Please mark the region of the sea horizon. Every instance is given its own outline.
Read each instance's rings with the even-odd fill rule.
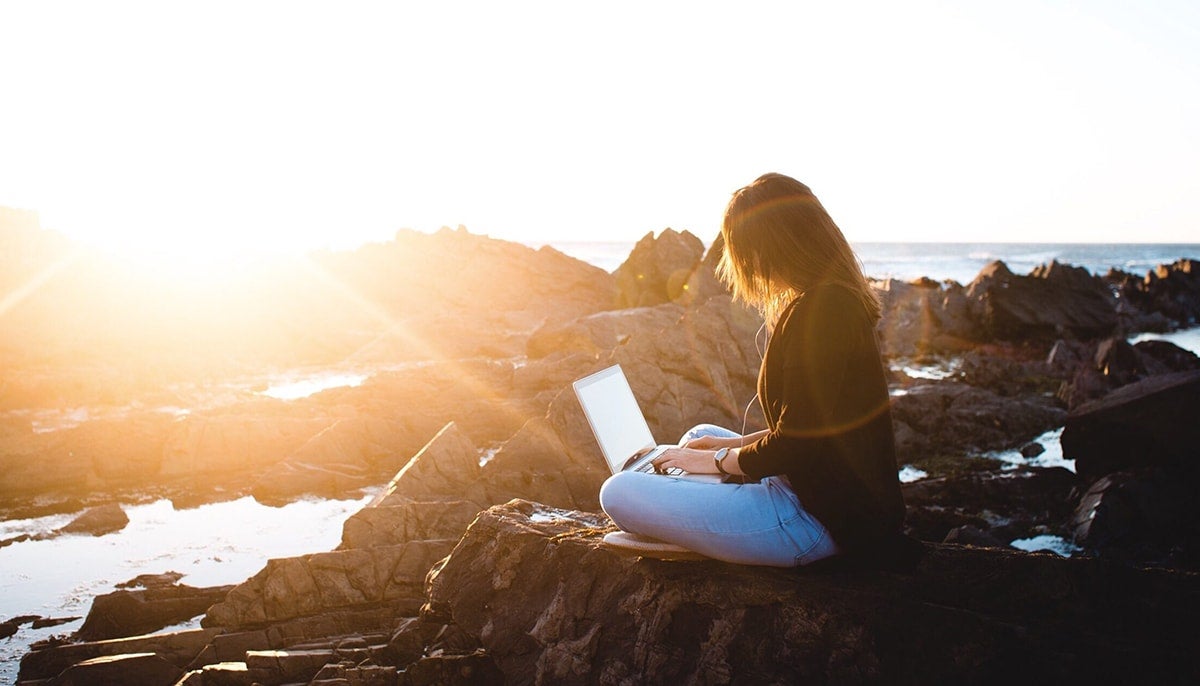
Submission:
[[[987,264],[1002,260],[1015,274],[1026,274],[1039,266],[1053,261],[1087,269],[1090,273],[1100,276],[1114,269],[1140,276],[1162,264],[1170,264],[1181,259],[1200,259],[1200,243],[1162,243],[994,242],[880,241],[850,241],[869,278],[910,280],[928,278],[938,281],[952,280],[962,284],[970,283]],[[525,243],[533,247],[547,245],[610,272],[616,270],[628,257],[638,241],[608,241],[553,240]]]

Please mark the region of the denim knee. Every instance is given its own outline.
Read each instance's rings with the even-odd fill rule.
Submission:
[[[620,527],[620,520],[624,514],[636,509],[631,499],[630,478],[637,479],[632,472],[620,472],[608,478],[603,484],[600,490],[599,497],[601,508]]]
[[[729,429],[713,424],[703,423],[694,426],[683,434],[679,444],[704,436],[731,437],[737,436],[737,433]]]

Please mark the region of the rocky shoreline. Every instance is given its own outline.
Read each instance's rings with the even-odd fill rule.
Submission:
[[[1126,343],[1132,333],[1191,327],[1200,319],[1200,274],[1188,258],[1140,276],[1114,272],[1101,276],[1054,262],[1022,277],[995,262],[970,283],[878,282],[885,309],[879,332],[891,374],[900,461],[929,475],[904,487],[912,547],[906,564],[890,569],[758,570],[713,563],[666,563],[620,557],[600,547],[597,536],[609,527],[595,499],[607,471],[569,388],[570,380],[614,363],[623,364],[656,435],[672,437],[698,421],[755,429],[762,420],[747,412],[758,366],[756,315],[733,303],[711,273],[718,252],[685,231],[648,235],[613,275],[545,248],[537,251],[460,231],[398,236],[395,243],[324,258],[324,274],[356,297],[312,304],[312,311],[363,306],[372,312],[341,313],[321,341],[327,349],[354,350],[363,364],[411,358],[415,363],[290,403],[257,396],[179,417],[165,416],[136,394],[113,401],[135,409],[124,417],[42,434],[6,421],[0,491],[8,516],[117,501],[131,492],[175,494],[181,505],[250,492],[263,502],[283,502],[308,493],[330,498],[392,480],[376,499],[347,521],[337,550],[274,561],[232,589],[192,589],[165,578],[94,604],[84,632],[38,645],[22,660],[19,683],[341,683],[354,684],[672,682],[1006,682],[1080,676],[1106,684],[1147,673],[1166,683],[1200,678],[1185,617],[1196,606],[1200,532],[1185,508],[1197,483],[1200,359],[1168,342]],[[1075,468],[1007,468],[988,455],[1018,448],[1057,426]],[[1075,559],[1014,551],[1009,542],[1038,535],[1057,535],[1082,549]],[[201,629],[147,636],[146,614],[182,622],[203,612]],[[30,398],[49,395],[28,370],[10,381]],[[939,379],[908,375],[904,368],[921,363],[944,370]]]

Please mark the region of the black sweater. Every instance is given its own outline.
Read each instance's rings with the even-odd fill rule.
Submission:
[[[809,290],[784,310],[768,344],[760,371],[757,391],[770,433],[739,452],[739,466],[751,478],[785,474],[805,509],[823,523],[845,552],[862,552],[899,530],[905,514],[899,486],[888,392],[873,320],[853,292],[838,285],[824,285]]]

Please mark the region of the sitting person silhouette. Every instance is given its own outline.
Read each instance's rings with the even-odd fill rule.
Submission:
[[[711,425],[700,425],[654,461],[657,468],[743,477],[744,483],[707,483],[631,471],[616,473],[604,483],[600,495],[601,507],[623,531],[680,546],[717,560],[791,568],[834,556],[868,553],[898,533],[905,514],[897,470],[888,392],[875,327],[882,309],[843,233],[806,185],[774,172],[733,193],[720,230],[725,246],[716,273],[732,290],[734,297],[760,310],[770,333],[758,376],[758,397],[768,429],[746,435]]]

